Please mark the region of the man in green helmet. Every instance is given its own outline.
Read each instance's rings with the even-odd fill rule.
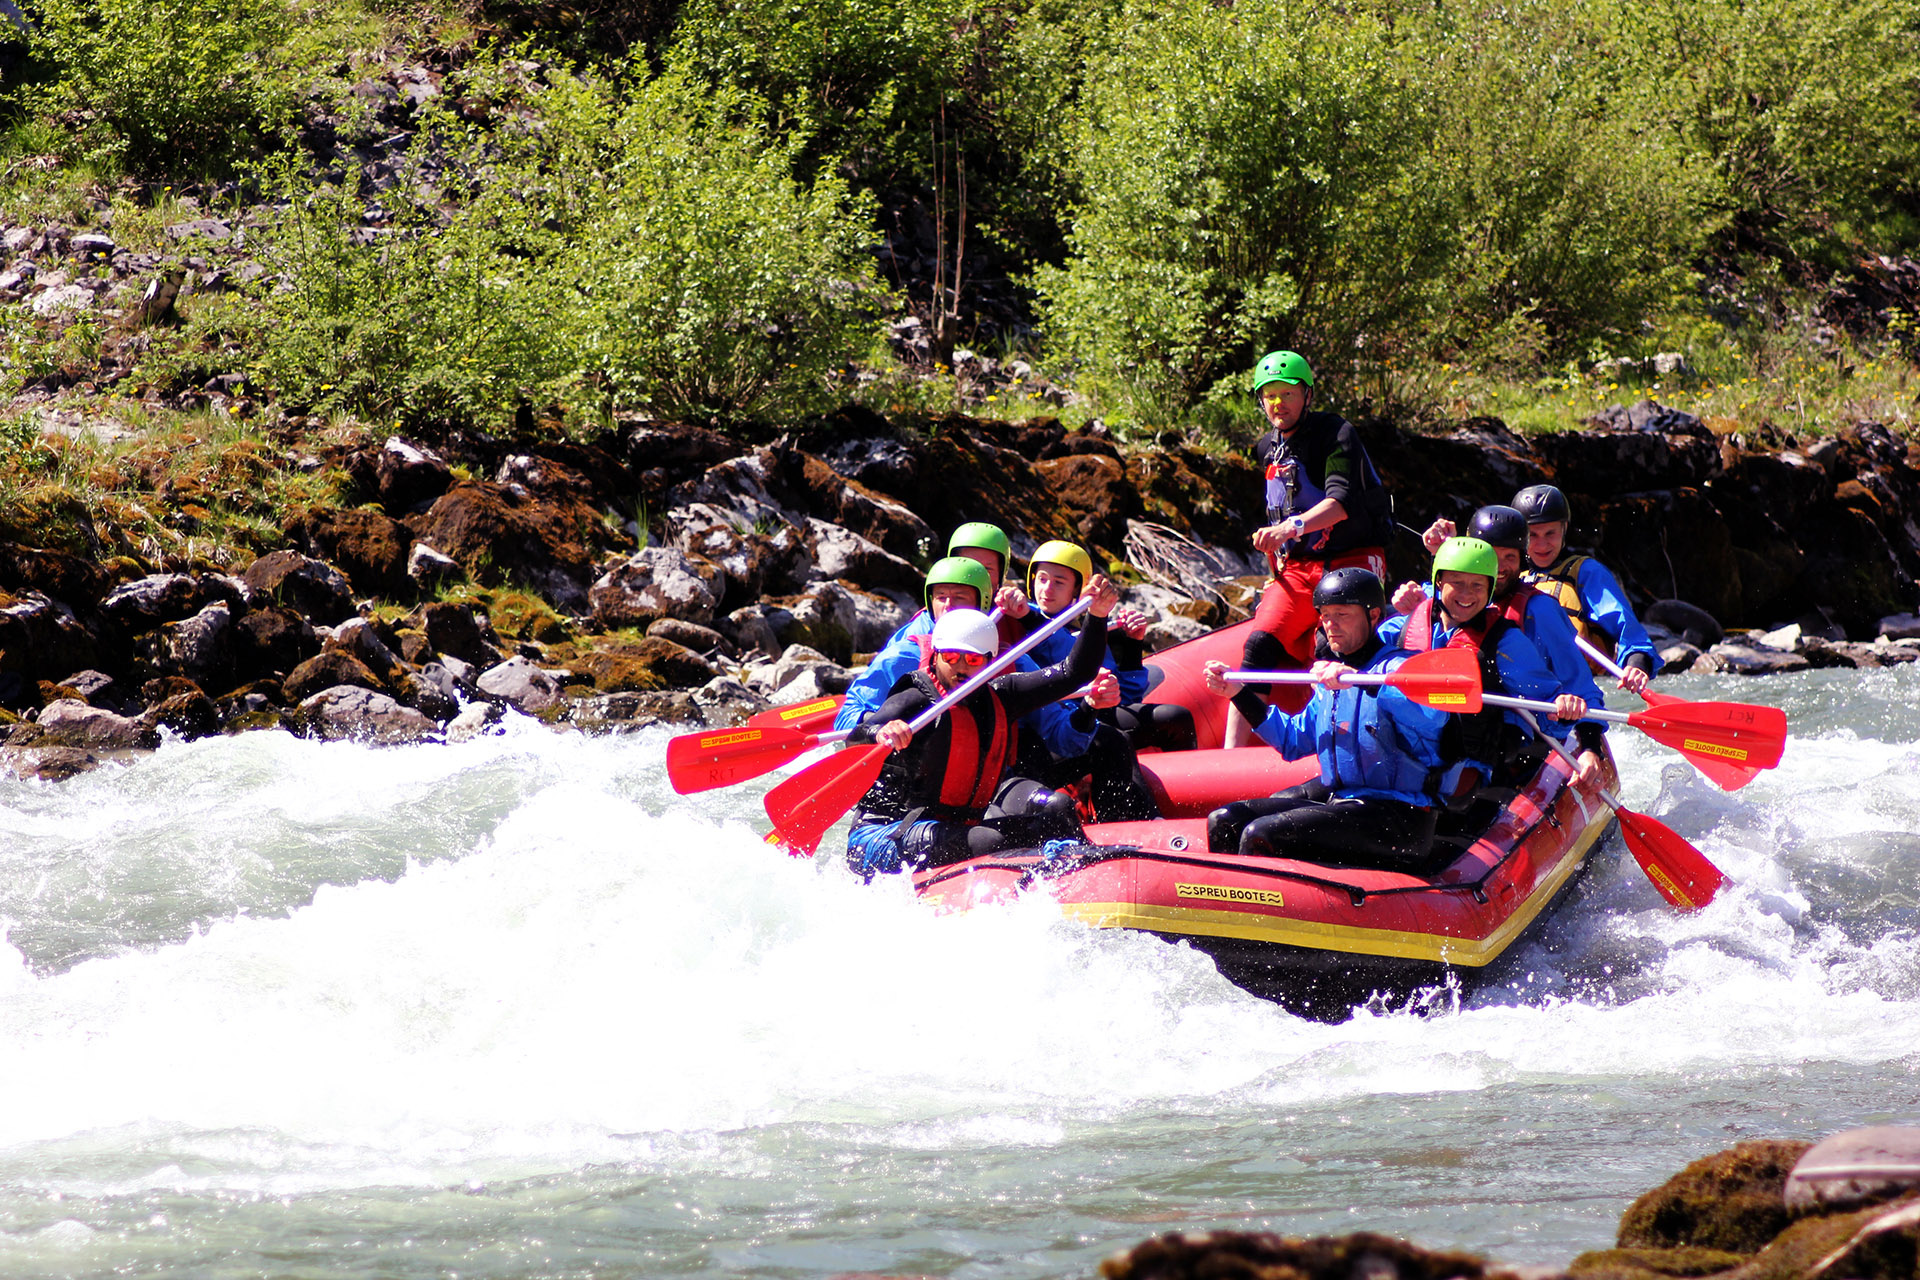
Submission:
[[[1392,527],[1389,497],[1353,426],[1335,413],[1311,411],[1315,379],[1306,359],[1295,351],[1271,351],[1257,363],[1251,385],[1270,428],[1253,446],[1265,478],[1266,522],[1251,539],[1274,567],[1274,578],[1262,595],[1242,659],[1248,668],[1305,670],[1312,664],[1318,614],[1311,599],[1318,580],[1329,568],[1360,567],[1385,580],[1384,547]],[[1289,711],[1300,710],[1309,694],[1300,686],[1277,686],[1271,702]],[[1244,745],[1252,730],[1236,710],[1228,719],[1228,745]]]
[[[974,523],[958,529],[948,545],[960,548],[935,563],[927,575],[923,598],[927,605],[894,633],[853,681],[834,720],[835,729],[852,729],[894,692],[900,681],[925,667],[930,656],[929,637],[937,621],[952,608],[990,610],[997,598],[1004,610],[1011,601],[1024,616],[1029,604],[1018,587],[1002,587],[997,571],[1005,566],[1011,548],[1005,533],[991,524]],[[1058,758],[1083,754],[1090,744],[1094,725],[1092,704],[1082,707],[1075,703],[1050,703],[1024,716],[1022,726]],[[1016,664],[1015,671],[1038,670],[1032,658],[1023,655]],[[1000,621],[1001,645],[1008,645],[1005,616]],[[1025,634],[1025,627],[1015,624],[1014,642]]]
[[[1005,532],[994,524],[978,521],[961,524],[949,539],[947,555],[972,560],[988,571],[992,583],[987,596],[978,607],[984,611],[997,608],[1000,612],[999,631],[1003,646],[1016,644],[1028,629],[1019,622],[1028,614],[1029,600],[1019,585],[1007,582],[1007,573],[1012,557],[1010,540]]]

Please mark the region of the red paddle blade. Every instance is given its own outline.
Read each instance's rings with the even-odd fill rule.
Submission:
[[[1638,696],[1642,698],[1650,707],[1657,707],[1682,703],[1687,700],[1676,695],[1659,692],[1650,687],[1641,691]]]
[[[1481,710],[1483,693],[1479,666],[1475,653],[1463,648],[1441,648],[1416,653],[1387,676],[1386,683],[1398,689],[1411,699],[1438,710],[1468,714]]]
[[[1695,910],[1705,906],[1726,883],[1725,876],[1697,849],[1671,829],[1651,817],[1620,807],[1616,811],[1628,848],[1657,890],[1669,903],[1683,910]]]
[[[890,750],[881,744],[847,748],[811,766],[768,791],[764,806],[780,841],[792,851],[812,855],[822,836],[866,794],[877,778]]]
[[[829,730],[844,700],[844,696],[831,696],[791,705],[771,708],[756,714],[746,721],[747,727],[788,727],[811,733]]]
[[[679,794],[688,794],[751,779],[767,773],[818,744],[817,736],[791,727],[743,728],[712,730],[675,736],[669,743],[666,760],[670,783]]]
[[[1680,702],[1655,706],[1629,715],[1627,723],[1681,753],[1717,784],[1730,791],[1744,785],[1760,770],[1777,767],[1783,753],[1787,731],[1786,715],[1779,708],[1728,702]]]

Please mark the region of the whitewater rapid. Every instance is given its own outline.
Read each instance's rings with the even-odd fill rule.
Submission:
[[[1564,911],[1504,963],[1498,983],[1463,1002],[1438,992],[1414,1009],[1372,1008],[1336,1026],[1302,1021],[1223,982],[1203,956],[1144,936],[1069,924],[1042,896],[961,916],[932,916],[896,877],[864,886],[832,858],[790,859],[762,841],[761,784],[679,798],[664,778],[665,730],[596,739],[521,722],[461,745],[380,749],[259,733],[181,744],[59,784],[0,782],[0,1266],[12,1274],[106,1274],[129,1264],[190,1270],[212,1252],[246,1261],[269,1220],[323,1239],[306,1271],[505,1275],[586,1273],[593,1258],[627,1259],[646,1272],[794,1275],[864,1270],[1089,1275],[1093,1259],[1170,1225],[1389,1230],[1524,1261],[1554,1261],[1605,1242],[1624,1202],[1692,1157],[1745,1136],[1817,1135],[1851,1123],[1920,1120],[1920,906],[1920,674],[1912,668],[1749,682],[1677,681],[1678,692],[1785,704],[1796,731],[1782,766],[1729,796],[1637,734],[1616,734],[1626,800],[1693,840],[1736,886],[1691,916],[1666,908],[1613,837]]]

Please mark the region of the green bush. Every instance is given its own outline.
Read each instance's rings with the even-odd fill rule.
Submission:
[[[377,196],[349,187],[316,186],[283,167],[284,214],[267,233],[270,276],[247,301],[195,321],[262,352],[255,371],[288,404],[404,423],[499,424],[520,400],[559,397],[603,409],[642,408],[665,414],[740,415],[811,405],[823,392],[825,375],[869,342],[875,293],[865,249],[866,211],[833,179],[802,189],[787,176],[789,156],[742,119],[739,101],[715,98],[671,75],[639,83],[624,104],[603,85],[560,75],[544,86],[524,86],[540,127],[471,136],[451,116],[430,110],[414,153],[442,160]],[[362,217],[371,200],[386,216],[375,226]],[[476,69],[476,83],[499,69]]]
[[[1920,243],[1920,0],[1835,0],[1815,6],[1792,0],[1636,0],[1622,12],[1639,38],[1623,68],[1661,89],[1654,103],[1672,130],[1720,175],[1719,207],[1734,222],[1736,251],[1759,249],[1832,267],[1847,267],[1860,249],[1912,253]]]
[[[281,0],[38,0],[34,52],[49,77],[32,104],[74,125],[76,159],[118,158],[138,171],[195,170],[224,163],[273,133],[291,116],[294,86],[276,74],[270,56],[287,32],[289,19]]]
[[[347,411],[381,422],[447,425],[502,422],[522,397],[562,385],[568,370],[554,315],[566,306],[542,263],[552,250],[533,210],[501,186],[481,186],[442,216],[434,203],[439,190],[410,183],[376,196],[354,188],[316,185],[285,166],[276,179],[283,201],[278,222],[264,230],[263,261],[272,271],[250,298],[195,317],[199,329],[237,332],[242,345],[259,353],[253,372],[288,406],[310,411]],[[371,202],[387,215],[381,225],[367,226],[363,216]]]
[[[1224,377],[1239,378],[1264,348],[1303,344],[1337,367],[1365,335],[1417,321],[1432,309],[1436,274],[1450,238],[1434,193],[1414,184],[1412,162],[1431,132],[1418,88],[1394,65],[1386,24],[1367,16],[1262,0],[1221,8],[1205,0],[1175,0],[1164,6],[1135,5],[1117,20],[1107,52],[1092,58],[1084,91],[1085,117],[1075,140],[1074,177],[1080,194],[1066,266],[1036,273],[1045,325],[1056,346],[1102,378],[1129,389],[1146,414],[1176,417]]]
[[[792,145],[777,145],[736,94],[707,92],[675,72],[638,87],[623,104],[578,82],[564,82],[543,93],[539,109],[547,124],[525,170],[553,222],[567,229],[568,247],[552,264],[575,295],[571,331],[576,369],[605,389],[613,407],[643,407],[671,415],[757,415],[810,407],[822,398],[828,373],[860,353],[871,339],[880,292],[871,275],[871,202],[854,196],[840,179],[823,176],[804,186],[792,179]]]
[[[841,157],[855,174],[876,185],[928,173],[933,126],[942,106],[953,100],[973,54],[978,32],[966,0],[689,0],[682,8],[668,57],[670,64],[699,81],[759,97],[768,104],[768,123],[776,135],[804,142],[809,167],[823,157]]]
[[[1412,13],[1396,27],[1409,63],[1427,80],[1434,123],[1432,152],[1419,162],[1420,184],[1448,195],[1447,219],[1459,237],[1447,274],[1448,313],[1421,344],[1429,353],[1524,366],[1583,347],[1600,335],[1627,332],[1687,291],[1698,256],[1720,221],[1712,209],[1712,168],[1658,120],[1670,92],[1666,77],[1640,76],[1631,69],[1637,32],[1631,13],[1584,0],[1456,0]]]

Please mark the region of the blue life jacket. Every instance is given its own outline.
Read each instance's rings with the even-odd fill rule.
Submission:
[[[1357,686],[1337,691],[1316,688],[1307,708],[1290,715],[1275,708],[1256,731],[1291,760],[1312,751],[1319,757],[1321,781],[1339,798],[1383,798],[1426,807],[1434,802],[1428,786],[1441,764],[1440,737],[1448,715],[1419,704],[1389,686]],[[1395,648],[1382,648],[1364,670],[1381,674],[1397,668],[1410,655]]]

